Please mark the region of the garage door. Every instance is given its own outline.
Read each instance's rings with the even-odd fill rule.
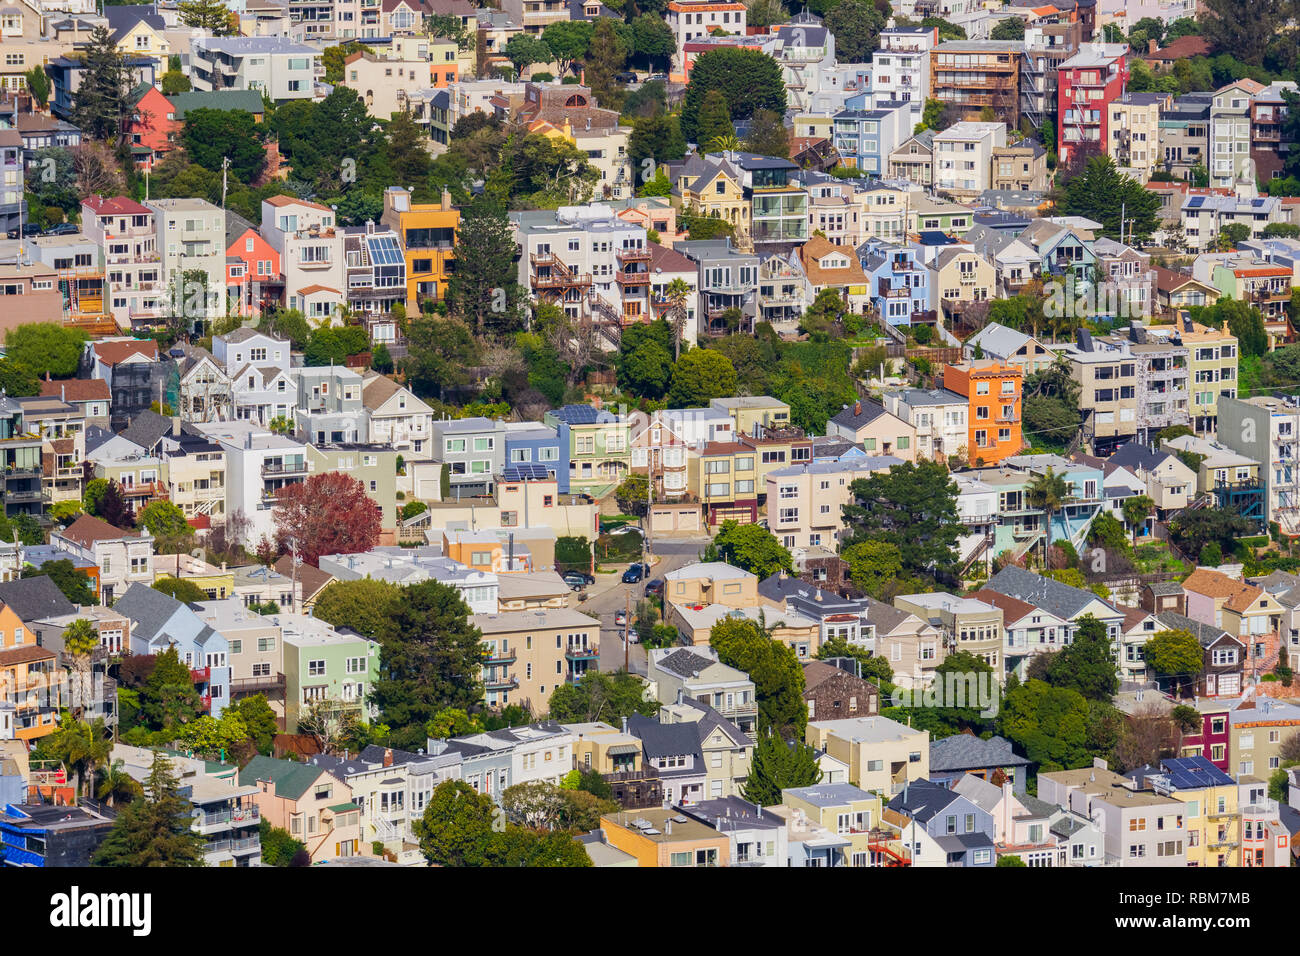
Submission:
[[[1219,689],[1218,694],[1223,697],[1236,696],[1240,693],[1241,687],[1241,680],[1240,675],[1234,674],[1229,675],[1220,675],[1218,682]]]

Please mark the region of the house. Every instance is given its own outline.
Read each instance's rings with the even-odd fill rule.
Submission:
[[[82,365],[88,366],[85,378],[105,380],[111,395],[108,404],[111,427],[116,430],[124,429],[134,416],[148,408],[157,398],[160,381],[166,378],[169,363],[160,362],[157,342],[153,340],[109,339],[96,342],[89,346]]]
[[[1181,801],[1149,791],[1136,790],[1132,781],[1106,768],[1104,761],[1097,761],[1094,767],[1038,774],[1039,798],[1099,823],[1103,832],[1104,853],[1108,864],[1126,867],[1181,867],[1187,864],[1186,808]]]
[[[1300,733],[1300,707],[1288,702],[1264,697],[1243,699],[1230,705],[1228,716],[1230,738],[1228,747],[1230,758],[1229,771],[1235,773],[1239,781],[1246,777],[1257,776],[1264,779],[1281,767],[1281,747]]]
[[[489,706],[496,707],[516,703],[540,713],[556,688],[577,680],[589,669],[598,666],[600,621],[574,610],[564,608],[477,614],[470,617],[471,624],[480,629],[490,650],[484,664],[484,680]]]
[[[117,528],[100,519],[84,513],[62,531],[51,532],[50,543],[78,558],[93,562],[99,570],[99,592],[97,596],[101,603],[110,604],[135,583],[151,585],[155,577],[152,565],[154,539],[147,531],[129,532]]]
[[[1280,635],[1285,608],[1267,591],[1209,568],[1198,568],[1182,582],[1187,604],[1187,617],[1220,628],[1239,639],[1248,650],[1247,675],[1253,679],[1273,669],[1278,661]]]
[[[874,635],[874,654],[887,660],[894,671],[895,683],[904,689],[917,690],[927,686],[933,681],[937,667],[947,655],[947,648],[942,631],[923,618],[906,610],[866,597],[865,618]]]
[[[663,705],[657,713],[661,724],[689,726],[696,736],[700,759],[697,766],[703,769],[700,798],[716,798],[738,795],[742,793],[751,772],[754,747],[754,740],[731,721],[724,717],[707,703],[682,696],[678,701]]]
[[[1197,476],[1178,456],[1164,451],[1154,452],[1137,441],[1130,441],[1119,447],[1107,461],[1128,469],[1145,483],[1147,497],[1151,497],[1156,509],[1156,517],[1161,519],[1188,506],[1196,498]]]
[[[1050,368],[1056,360],[1056,353],[1033,337],[1022,332],[1010,329],[997,323],[990,323],[965,341],[963,347],[964,355],[968,360],[987,359],[1006,365],[1014,365],[1020,368],[1023,378]]]
[[[933,139],[934,188],[956,199],[971,199],[992,187],[993,158],[995,150],[1005,150],[1007,126],[1001,122],[958,122],[936,134]]]
[[[1104,623],[1112,643],[1118,642],[1123,615],[1111,604],[1089,591],[1072,587],[1015,566],[1009,566],[1001,570],[990,579],[985,588],[1020,600],[1046,611],[1067,622],[1067,630],[1063,643],[1070,643],[1082,617],[1091,616]]]
[[[762,805],[753,804],[739,797],[733,796],[702,801],[693,806],[679,808],[682,815],[728,835],[730,842],[730,866],[745,866],[783,867],[789,865],[787,829],[782,818],[770,812],[765,814]]]
[[[1196,636],[1203,650],[1204,658],[1202,671],[1194,676],[1193,693],[1198,697],[1234,697],[1240,693],[1244,685],[1246,658],[1246,644],[1241,640],[1231,635],[1220,627],[1167,610],[1156,615],[1157,622],[1166,630],[1187,630]]]
[[[317,81],[323,80],[324,70],[319,49],[284,37],[199,37],[191,38],[188,54],[182,54],[182,61],[196,91],[207,92],[218,90],[256,90],[276,101],[313,98]]]
[[[113,606],[115,611],[130,621],[130,653],[158,655],[174,647],[181,662],[187,666],[205,707],[213,717],[219,718],[230,702],[231,677],[228,640],[204,621],[187,605],[145,584],[133,583]]]
[[[1003,628],[1003,613],[999,607],[971,597],[963,597],[943,592],[897,595],[894,600],[895,607],[919,617],[941,633],[948,654],[967,652],[981,659],[997,673],[1002,672]]]
[[[974,776],[1000,787],[1004,781],[1011,783],[1014,793],[1020,795],[1025,793],[1026,773],[1031,761],[1014,753],[1010,742],[998,736],[985,740],[971,734],[958,734],[933,741],[930,748],[930,770],[928,778],[932,783],[955,789],[958,782],[968,776]]]
[[[924,779],[909,784],[889,801],[884,812],[884,819],[899,830],[904,841],[910,845],[912,866],[980,867],[996,865],[993,815],[956,791]]]
[[[768,527],[787,549],[837,546],[844,527],[842,507],[853,502],[852,483],[902,464],[903,460],[888,454],[878,455],[850,456],[838,461],[811,462],[768,472],[765,488],[768,504]],[[865,439],[874,445],[877,439]]]
[[[967,417],[969,432],[967,445],[971,462],[978,467],[984,464],[994,464],[1021,451],[1024,443],[1021,434],[1021,398],[1023,370],[1015,365],[1003,365],[991,359],[944,366],[943,381],[945,389],[967,398],[969,405]]]
[[[716,651],[706,645],[698,648],[654,648],[649,651],[646,677],[659,701],[664,704],[679,702],[683,697],[709,704],[721,715],[735,724],[753,740],[757,740],[757,706],[753,682],[744,672],[718,662]]]
[[[352,799],[351,788],[320,767],[293,761],[275,759],[259,754],[239,771],[239,785],[259,788],[252,796],[263,818],[303,842],[313,864],[370,854],[370,845],[361,839],[360,808]]]
[[[853,406],[845,406],[827,421],[827,435],[841,437],[850,442],[861,445],[862,449],[869,454],[877,451],[883,455],[891,455],[905,461],[914,461],[916,453],[916,427],[889,412],[879,403],[868,399],[856,401]]]
[[[781,808],[788,808],[788,819],[799,825],[791,827],[792,833],[805,827],[812,827],[833,836],[835,842],[829,845],[823,841],[802,840],[791,848],[790,866],[822,866],[831,865],[861,867],[902,865],[906,859],[906,850],[898,841],[898,833],[884,823],[880,796],[846,783],[823,783],[810,786],[783,789]],[[818,859],[818,850],[831,852],[838,858],[834,863]]]
[[[1037,653],[1057,653],[1065,644],[1069,628],[1067,620],[1029,602],[985,588],[971,593],[968,597],[1000,609],[1003,615],[1003,631],[1005,638],[1003,653],[1007,675],[1014,674],[1022,681],[1026,679],[1029,664]]]
[[[369,695],[379,677],[379,644],[346,629],[337,629],[322,620],[305,615],[282,612],[271,617],[272,622],[281,629],[283,672],[285,676],[285,725],[290,733],[297,733],[302,717],[319,712],[329,715],[339,712],[352,712],[363,722],[373,721],[379,712]]]
[[[6,866],[62,868],[66,867],[89,868],[95,852],[114,826],[113,818],[82,806],[71,807],[37,803],[6,802],[0,809],[0,856]]]
[[[854,718],[808,721],[805,742],[819,750],[823,750],[849,766],[849,782],[864,789],[886,794],[898,793],[910,782],[927,778],[929,773],[929,731],[911,728],[885,717],[866,716]]]
[[[407,388],[382,375],[367,372],[362,381],[362,403],[365,407],[368,431],[364,438],[366,442],[386,445],[412,458],[421,458],[431,455],[432,423],[432,409]]]
[[[1242,827],[1238,785],[1231,776],[1202,756],[1162,758],[1157,766],[1145,765],[1124,774],[1140,788],[1181,801],[1186,806],[1187,866],[1222,868],[1244,864],[1233,849],[1242,847]]]
[[[634,857],[639,867],[710,867],[731,865],[731,837],[707,824],[685,816],[674,807],[631,811],[603,815],[599,824],[607,844]]]
[[[40,396],[54,398],[80,409],[84,417],[86,426],[108,427],[111,395],[108,383],[104,379],[96,378],[82,379],[78,378],[61,380],[40,380]]]
[[[877,715],[881,704],[879,688],[846,669],[829,663],[814,660],[801,662],[804,674],[805,686],[802,696],[807,707],[809,719],[838,719]]]
[[[644,763],[657,771],[665,801],[672,805],[690,805],[710,796],[706,790],[706,771],[698,728],[693,724],[685,722],[664,723],[654,718],[635,716],[627,720],[626,731],[640,740]]]

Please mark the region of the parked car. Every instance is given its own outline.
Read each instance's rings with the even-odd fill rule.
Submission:
[[[627,624],[628,617],[626,610],[618,610],[615,615],[615,624],[619,626],[623,626]]]
[[[55,236],[77,234],[80,230],[76,224],[64,222],[56,225],[45,232],[45,235]]]
[[[620,638],[624,639],[631,644],[639,644],[639,636],[635,628],[624,631],[620,630],[619,634]]]
[[[22,226],[21,235],[25,238],[29,238],[41,235],[41,228],[30,223],[27,223]],[[19,238],[19,230],[15,228],[8,231],[8,238],[13,239]]]
[[[633,564],[623,573],[622,580],[623,583],[636,583],[642,580],[649,572],[649,568],[643,564]]]
[[[657,578],[651,580],[646,583],[644,591],[646,597],[662,597],[665,592],[665,581],[661,578]]]
[[[568,573],[563,576],[564,583],[575,591],[582,591],[587,587],[588,583],[586,576],[578,573]]]
[[[629,71],[624,71],[615,75],[616,82],[627,84],[636,83],[637,81],[637,77],[636,73]]]
[[[646,79],[646,82],[667,82],[669,78],[667,73],[657,73],[649,75]]]

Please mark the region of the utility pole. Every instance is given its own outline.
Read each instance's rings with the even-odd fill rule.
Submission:
[[[228,176],[228,170],[230,166],[230,162],[228,156],[223,156],[222,165],[222,198],[221,207],[224,212],[227,194]]]
[[[625,617],[624,636],[625,655],[624,670],[630,672],[630,635],[632,627],[632,620],[630,612],[630,598],[631,592],[629,591],[625,596]]]

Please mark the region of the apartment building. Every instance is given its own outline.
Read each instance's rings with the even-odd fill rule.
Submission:
[[[701,316],[700,333],[710,335],[726,335],[736,327],[728,321],[735,316],[730,310],[740,310],[739,332],[752,332],[757,311],[757,288],[761,256],[753,252],[745,252],[733,246],[730,237],[717,240],[696,240],[678,243],[675,250],[697,264]]]
[[[838,461],[811,462],[771,471],[766,475],[766,496],[769,528],[786,549],[822,547],[836,550],[843,527],[842,507],[852,502],[851,483],[904,462],[898,456],[874,454],[844,458]]]
[[[1038,141],[1030,139],[1023,140],[1000,147],[994,147],[991,152],[990,189],[996,191],[1023,192],[1045,192],[1048,186],[1046,150]]]
[[[1217,420],[1220,396],[1236,397],[1239,355],[1237,339],[1226,329],[1221,330],[1198,324],[1184,317],[1172,326],[1146,326],[1145,333],[1148,341],[1164,340],[1183,346],[1187,352],[1187,377],[1191,398],[1188,409],[1192,427],[1198,435],[1213,434]]]
[[[320,52],[314,47],[283,37],[196,37],[191,39],[189,53],[183,56],[183,63],[196,91],[255,90],[276,101],[313,98],[316,85],[324,80],[324,67]]]
[[[891,155],[910,137],[916,122],[911,105],[890,102],[878,108],[866,109],[844,109],[834,115],[833,143],[844,165],[862,170],[872,177],[881,177],[888,172]]]
[[[1060,64],[1058,75],[1057,148],[1061,163],[1067,162],[1074,148],[1093,143],[1099,151],[1108,152],[1110,141],[1110,105],[1120,98],[1126,87],[1129,73],[1127,44],[1111,44],[1094,42],[1081,47],[1076,54]]]
[[[942,633],[948,654],[963,652],[975,655],[990,665],[996,674],[1003,673],[1003,610],[995,605],[972,597],[964,597],[942,592],[923,594],[900,595],[894,599],[894,605],[898,608],[920,617]]]
[[[453,208],[450,195],[444,192],[438,203],[414,203],[408,190],[404,187],[392,186],[385,189],[383,211],[380,222],[398,235],[402,253],[405,258],[406,307],[408,314],[416,314],[425,300],[438,301],[445,298],[447,277],[451,269],[452,251],[460,218],[459,210]]]
[[[808,721],[805,742],[829,754],[849,766],[849,782],[859,788],[891,796],[902,791],[905,785],[929,778],[929,731],[911,728],[885,717],[876,716],[822,721]]]
[[[1162,112],[1168,109],[1173,99],[1170,94],[1126,91],[1109,103],[1108,136],[1105,147],[1107,153],[1119,168],[1133,171],[1140,182],[1147,182],[1153,173],[1163,169],[1160,130]]]
[[[684,83],[688,78],[685,46],[688,41],[708,37],[715,29],[744,37],[746,33],[747,9],[743,3],[733,2],[710,2],[706,0],[670,0],[662,18],[674,35],[675,51],[669,78]]]
[[[954,40],[941,43],[930,51],[930,73],[933,98],[959,108],[966,119],[975,119],[985,107],[993,109],[996,118],[1011,128],[1019,128],[1021,72],[1024,61],[1025,45],[1023,41],[991,41]]]
[[[915,429],[917,460],[946,460],[949,456],[965,454],[969,449],[969,399],[945,389],[899,389],[882,393],[882,401],[887,411]]]
[[[1105,855],[1109,864],[1125,867],[1187,866],[1187,844],[1186,809],[1182,801],[1147,790],[1138,790],[1136,783],[1106,768],[1102,760],[1095,767],[1039,774],[1039,798],[1101,823]]]
[[[557,687],[578,680],[589,669],[598,666],[600,621],[576,611],[564,608],[473,615],[470,623],[482,631],[485,643],[490,649],[484,663],[484,679],[488,705],[498,707],[516,703],[536,712],[544,712],[551,695]]]
[[[1209,139],[1209,185],[1213,188],[1230,188],[1241,179],[1243,171],[1248,171],[1252,181],[1255,176],[1249,166],[1251,162],[1251,100],[1265,89],[1263,85],[1251,79],[1242,79],[1216,90],[1210,107],[1208,133]]]
[[[347,276],[344,240],[332,208],[319,203],[283,196],[275,196],[263,201],[261,208],[261,234],[280,257],[287,308],[300,310],[311,325],[331,325],[337,312],[347,305]]]
[[[1300,438],[1300,409],[1290,397],[1256,396],[1239,398],[1220,395],[1218,404],[1219,418],[1217,428],[1218,440],[1233,451],[1259,463],[1265,492],[1266,520],[1278,522],[1284,534],[1293,534],[1300,530],[1300,467],[1297,463],[1297,442]]]
[[[944,389],[967,398],[969,405],[967,414],[969,459],[975,464],[995,464],[1005,458],[1019,453],[1023,445],[1021,434],[1021,396],[1023,373],[1019,366],[1002,364],[991,359],[945,366],[943,374]]]
[[[925,101],[930,96],[930,52],[938,45],[938,29],[933,27],[913,26],[888,26],[879,33],[879,47],[872,57],[873,70],[872,83],[873,94],[885,100],[908,103],[913,125],[920,122]]]
[[[1190,425],[1190,406],[1188,347],[1167,340],[1148,341],[1144,326],[1130,325],[1128,337],[1102,337],[1094,341],[1125,359],[1133,361],[1136,375],[1136,434],[1139,442],[1149,443],[1157,432],[1174,425]]]
[[[161,280],[165,285],[162,301],[167,301],[167,296],[180,297],[188,318],[210,318],[225,311],[226,266],[225,260],[226,238],[225,211],[201,198],[151,199],[145,205],[152,214],[155,236],[155,248],[161,264]],[[205,286],[200,289],[189,288],[186,274],[198,271],[206,274]],[[143,228],[142,224],[132,226],[133,233]]]
[[[1290,320],[1290,309],[1293,275],[1291,267],[1266,260],[1243,257],[1235,257],[1214,266],[1210,282],[1226,297],[1242,301],[1258,309],[1263,319],[1270,350],[1295,340],[1295,333]]]
[[[1082,430],[1085,439],[1097,454],[1108,452],[1136,436],[1138,425],[1138,400],[1137,361],[1133,356],[1113,349],[1097,349],[1088,332],[1081,332],[1079,344],[1066,346],[1062,353],[1070,364],[1071,376],[1081,389],[1079,404],[1083,414]]]
[[[1185,245],[1189,252],[1198,253],[1209,251],[1217,242],[1221,232],[1229,225],[1238,224],[1248,226],[1252,240],[1262,238],[1264,229],[1270,224],[1287,221],[1281,198],[1255,195],[1254,181],[1247,172],[1244,182],[1237,183],[1235,193],[1223,194],[1204,191],[1189,195],[1181,202],[1180,213]]]

